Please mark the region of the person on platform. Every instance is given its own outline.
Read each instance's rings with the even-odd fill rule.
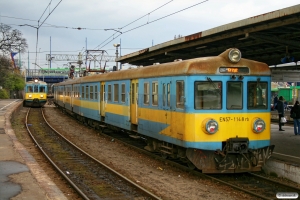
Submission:
[[[292,108],[290,113],[292,117],[292,114],[295,114],[295,117],[293,117],[294,125],[294,134],[296,135],[300,135],[300,108],[299,101],[296,101],[293,107]]]
[[[278,97],[276,93],[274,99],[274,100],[273,104],[274,102],[273,108],[276,110],[277,109]]]
[[[279,131],[285,131],[282,129],[283,123],[281,123],[281,117],[284,117],[284,107],[283,98],[284,97],[280,96],[277,103],[277,107],[279,118]]]

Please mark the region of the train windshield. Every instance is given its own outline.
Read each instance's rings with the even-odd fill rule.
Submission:
[[[220,81],[216,81],[208,80],[210,81],[196,82],[195,83],[194,91],[195,101],[195,106],[194,104],[195,109],[199,110],[204,109],[220,109],[223,107],[221,106],[222,100],[222,89],[221,91],[222,86],[222,82]]]
[[[27,92],[33,92],[33,86],[27,86]]]
[[[242,109],[243,101],[243,83],[241,82],[227,82],[227,93],[226,98],[227,96],[226,103],[226,108],[229,110],[237,110]]]
[[[247,102],[248,109],[267,109],[267,99],[266,99],[268,90],[267,92],[268,83],[266,82],[262,82],[256,81],[258,82],[248,82],[248,104]]]
[[[45,92],[45,86],[40,86],[40,92],[43,93]]]

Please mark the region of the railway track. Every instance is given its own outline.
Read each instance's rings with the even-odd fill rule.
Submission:
[[[47,123],[41,109],[31,109],[28,110],[26,118],[26,126],[29,133],[34,141],[49,161],[81,196],[85,199],[161,199],[152,193],[136,184],[121,174],[117,172],[86,153],[53,129],[52,129],[50,124]]]
[[[143,138],[131,137],[124,133],[122,133],[108,129],[104,129],[101,134],[108,136],[113,140],[117,140],[122,143],[131,147],[142,153],[149,155],[155,159],[163,161],[169,165],[174,166],[202,178],[206,178],[219,183],[224,184],[235,189],[236,190],[241,191],[259,199],[276,199],[276,195],[281,192],[285,192],[296,193],[300,194],[300,189],[299,185],[295,184],[294,186],[282,183],[257,174],[252,173],[232,174],[225,174],[207,175],[195,170],[190,169],[187,163],[182,162],[176,159],[165,159],[165,157],[157,153],[152,153],[144,149],[143,140]]]
[[[220,183],[225,184],[238,190],[247,193],[260,199],[267,199],[265,200],[273,199],[277,199],[277,195],[281,193],[298,194],[299,196],[300,192],[300,188],[295,186],[285,184],[281,182],[275,181],[265,177],[252,173],[244,173],[242,174],[228,174],[208,175],[208,177],[215,181],[222,182]]]
[[[145,150],[141,147],[140,142],[135,143],[130,137],[127,137],[123,134],[119,134],[114,131],[108,130],[110,131],[104,131],[105,134],[113,139],[118,140],[143,153],[149,155],[155,159],[161,160],[169,165],[174,166],[202,178],[206,178],[219,183],[224,184],[237,190],[248,194],[259,199],[276,199],[276,195],[281,192],[298,193],[300,196],[300,186],[296,184],[294,186],[282,183],[254,173],[230,174],[216,174],[210,175],[204,174],[196,170],[190,169],[188,165],[175,159],[168,159],[166,160],[158,154],[154,154],[149,152]]]

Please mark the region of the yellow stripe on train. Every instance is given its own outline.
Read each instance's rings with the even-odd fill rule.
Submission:
[[[138,118],[149,121],[153,121],[164,124],[169,125],[160,133],[168,136],[186,141],[208,141],[206,142],[215,141],[225,141],[229,138],[236,137],[247,137],[251,140],[270,140],[270,112],[262,113],[247,113],[245,114],[241,113],[227,114],[229,113],[217,114],[210,113],[198,114],[194,114],[175,112],[166,111],[160,110],[152,110],[149,112],[150,109],[140,108],[139,107]],[[207,119],[215,119],[218,123],[218,131],[214,134],[208,134],[203,131],[204,126],[203,122]],[[264,131],[260,133],[255,133],[253,130],[253,126],[254,120],[259,118],[264,120],[266,126]]]

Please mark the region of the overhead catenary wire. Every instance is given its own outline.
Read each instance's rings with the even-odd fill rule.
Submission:
[[[159,18],[146,23],[133,28],[126,31],[124,31],[103,45],[102,44],[106,41],[109,39],[107,39],[96,47],[94,48],[98,48],[101,49],[112,41],[117,38],[121,35],[129,32],[142,27],[154,22],[158,21],[173,15],[186,10],[209,1],[210,0],[206,0],[202,1],[193,5],[177,11],[164,16]],[[108,37],[110,38],[113,36]],[[98,46],[102,45],[101,47]]]

